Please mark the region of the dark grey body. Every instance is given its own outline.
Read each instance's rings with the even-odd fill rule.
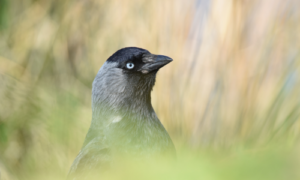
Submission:
[[[126,155],[135,158],[142,158],[153,157],[159,155],[175,155],[175,148],[167,132],[157,117],[151,105],[151,91],[154,85],[157,72],[159,68],[168,63],[166,60],[164,65],[159,58],[169,58],[164,56],[156,56],[151,54],[146,50],[138,48],[125,48],[118,51],[106,61],[99,71],[93,83],[92,94],[92,123],[80,152],[73,163],[69,173],[69,179],[82,179],[82,177],[76,176],[77,172],[86,171],[104,168],[109,164],[114,163],[114,157]],[[135,69],[126,69],[126,63],[133,62],[135,65]]]

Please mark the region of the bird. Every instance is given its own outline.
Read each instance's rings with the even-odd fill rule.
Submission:
[[[144,158],[150,158],[160,156],[165,156],[176,157],[176,152],[175,147],[168,133],[157,116],[151,104],[151,92],[155,83],[156,77],[158,70],[173,60],[169,56],[151,54],[148,50],[136,47],[126,47],[117,51],[108,58],[97,73],[92,85],[92,119],[91,124],[81,149],[74,161],[69,171],[68,178],[72,180],[80,179],[84,179],[84,175],[78,175],[94,170],[101,171],[115,162],[116,157],[120,157],[127,156],[135,159]]]

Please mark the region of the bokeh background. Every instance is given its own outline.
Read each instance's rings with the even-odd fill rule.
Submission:
[[[154,108],[173,140],[178,152],[178,163],[171,167],[165,164],[137,169],[121,166],[119,171],[105,175],[106,179],[203,179],[207,180],[230,179],[257,179],[300,179],[299,169],[300,107],[300,0],[121,0],[0,0],[0,171],[2,180],[64,179],[83,142],[91,121],[91,84],[97,72],[106,59],[117,50],[123,47],[132,46],[142,47],[153,53],[166,55],[172,57],[174,61],[159,71],[152,95],[152,101]]]

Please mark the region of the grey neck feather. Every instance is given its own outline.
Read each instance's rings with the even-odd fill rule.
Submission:
[[[155,82],[155,77],[156,73],[150,74],[146,77],[140,76],[126,76],[122,70],[124,69],[116,68],[117,64],[113,63],[106,62],[99,71],[93,83],[92,94],[92,109],[93,113],[92,124],[93,127],[102,127],[104,122],[106,124],[109,116],[117,116],[115,115],[123,116],[128,115],[142,118],[146,118],[150,113],[153,118],[157,118],[155,114],[152,107],[150,94]]]
[[[141,154],[149,155],[162,152],[170,148],[172,152],[175,152],[174,146],[168,134],[157,117],[152,107],[150,94],[155,81],[156,72],[150,73],[146,75],[127,75],[121,68],[116,68],[116,64],[106,62],[99,71],[93,83],[92,94],[92,123],[83,145],[85,147],[94,140],[101,139],[100,143],[102,146],[111,147],[112,150],[124,153],[135,154]]]

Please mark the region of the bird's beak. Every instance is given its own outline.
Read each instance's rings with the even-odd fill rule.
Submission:
[[[155,55],[151,54],[143,57],[143,62],[145,63],[140,69],[141,72],[145,74],[149,73],[149,72],[157,70],[164,66],[172,61],[173,60],[169,57],[161,55]]]

